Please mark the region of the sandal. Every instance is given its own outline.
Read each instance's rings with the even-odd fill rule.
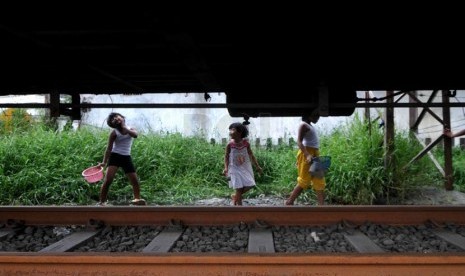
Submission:
[[[146,205],[146,201],[143,199],[135,199],[131,201],[131,204],[134,205]]]
[[[95,205],[98,206],[114,206],[112,204],[107,201],[103,202],[99,202]]]
[[[233,194],[231,195],[232,205],[236,206],[234,205],[237,205],[236,197],[235,194]]]

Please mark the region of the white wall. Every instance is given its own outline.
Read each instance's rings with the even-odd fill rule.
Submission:
[[[15,95],[13,96],[0,96],[0,103],[12,103],[16,104],[33,103],[45,103],[45,97],[42,95]],[[30,115],[35,116],[37,116],[44,113],[39,109],[27,109],[27,111]],[[7,108],[0,108],[0,112],[1,111]]]
[[[435,119],[431,114],[427,112],[418,127],[418,136],[423,139],[429,138],[433,140],[437,139],[443,132],[443,125]],[[465,128],[465,108],[461,107],[450,108],[451,128],[453,132],[455,132],[461,129]],[[409,130],[409,108],[394,108],[395,128],[399,130]],[[461,90],[457,92],[456,97],[449,98],[450,103],[465,103],[465,91]],[[417,91],[417,97],[421,102],[426,103],[433,92],[428,90],[429,91]],[[386,91],[372,91],[374,97],[381,98],[386,96]],[[430,109],[442,119],[442,108],[438,107]],[[442,96],[440,91],[434,99],[433,102],[438,103],[442,103]],[[408,103],[409,97],[405,96],[398,102],[403,103]],[[357,97],[364,97],[364,92],[359,92]],[[423,108],[417,108],[418,116],[422,112]],[[459,137],[454,140],[455,145],[459,145]],[[363,116],[364,109],[360,108],[358,111]],[[376,116],[373,108],[371,112],[372,117]],[[397,96],[393,99],[397,100],[401,96]],[[385,112],[382,108],[380,111]],[[386,101],[378,101],[382,103]]]
[[[217,140],[228,137],[228,126],[233,122],[242,122],[243,118],[231,118],[225,108],[200,109],[184,108],[173,109],[167,108],[138,109],[132,108],[117,109],[95,108],[83,114],[81,124],[90,125],[108,130],[105,120],[109,112],[119,112],[126,116],[128,124],[132,125],[142,132],[152,131],[157,132],[180,132],[186,135],[202,135],[207,139],[213,138]],[[205,103],[204,93],[190,93],[186,94],[174,93],[169,94],[117,95],[103,95],[85,94],[81,95],[81,102],[102,103]],[[249,127],[250,133],[250,139],[260,138],[263,145],[267,138],[272,138],[274,145],[279,138],[284,138],[286,142],[290,137],[297,138],[297,130],[301,117],[275,117],[251,118]],[[419,137],[435,139],[442,134],[442,126],[430,114],[426,114],[418,129]],[[0,97],[0,103],[45,103],[45,97],[40,95],[26,95],[24,96],[8,96]],[[353,115],[349,117],[322,117],[317,124],[319,131],[323,132],[328,131],[351,119]],[[394,108],[395,127],[399,130],[405,130],[409,129],[408,108]],[[451,108],[451,125],[454,132],[465,127],[465,108]],[[225,103],[226,99],[224,93],[208,93],[211,97],[210,103]],[[457,91],[457,97],[449,99],[452,102],[465,102],[465,91]],[[422,102],[426,102],[431,94],[431,91],[418,91],[418,97]],[[373,95],[378,98],[385,97],[385,91],[372,91]],[[28,109],[32,115],[43,114],[43,110]],[[373,107],[370,112],[373,119],[379,114]],[[432,108],[441,118],[442,116],[441,108]],[[365,92],[360,91],[356,94],[360,98],[365,97]],[[356,110],[363,117],[364,108],[360,108]],[[404,97],[400,102],[407,103],[409,97]],[[440,94],[433,102],[441,102]],[[380,107],[379,112],[384,113],[384,109]],[[418,107],[418,114],[422,109]]]
[[[83,115],[82,123],[99,127],[107,128],[105,120],[109,112],[119,112],[126,117],[127,123],[142,131],[169,132],[180,132],[186,135],[202,135],[208,139],[213,138],[219,141],[223,138],[227,138],[229,132],[228,128],[231,123],[245,120],[240,117],[230,117],[226,108],[200,108],[196,109],[190,108],[171,109],[167,108],[137,109],[132,108],[116,109],[108,109],[96,108]],[[254,141],[259,137],[263,145],[267,138],[272,138],[274,145],[279,138],[284,138],[286,142],[291,137],[296,138],[298,125],[302,121],[300,117],[262,117],[258,118],[249,118],[250,139]],[[200,93],[179,94],[174,94],[115,95],[83,95],[81,101],[96,103],[205,103],[204,94]],[[322,117],[318,123],[319,128],[323,131],[331,129],[340,123],[345,117]],[[210,103],[226,103],[225,93],[208,93],[211,97]]]

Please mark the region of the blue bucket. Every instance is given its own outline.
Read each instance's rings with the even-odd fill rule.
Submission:
[[[327,172],[330,167],[331,163],[331,157],[329,156],[318,156],[320,157],[316,157],[312,158],[312,162],[309,171],[312,176],[318,178],[323,178]]]

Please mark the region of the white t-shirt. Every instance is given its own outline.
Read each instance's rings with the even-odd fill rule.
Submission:
[[[304,146],[319,149],[319,138],[316,131],[315,127],[310,124],[306,123],[305,123],[309,129],[305,134],[302,142]]]
[[[115,130],[116,136],[117,136],[113,144],[112,152],[117,153],[123,155],[130,155],[131,151],[132,141],[133,143],[133,137],[132,137],[128,134],[121,134],[116,128]]]

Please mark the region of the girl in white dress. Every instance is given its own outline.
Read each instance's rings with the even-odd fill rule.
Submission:
[[[251,163],[252,161],[259,173],[262,173],[262,169],[259,165],[251,149],[249,142],[243,138],[248,137],[248,129],[242,123],[234,123],[229,126],[229,134],[231,138],[230,142],[226,146],[224,161],[224,167],[223,174],[229,178],[229,187],[235,189],[235,194],[231,195],[232,199],[233,205],[242,205],[243,194],[256,185]]]

